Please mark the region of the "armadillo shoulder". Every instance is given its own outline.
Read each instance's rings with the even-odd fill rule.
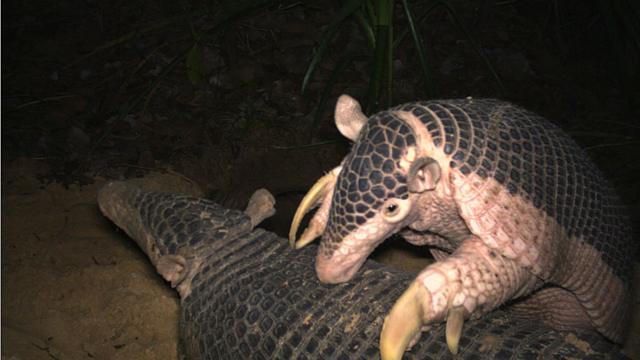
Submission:
[[[522,197],[560,224],[568,237],[582,240],[599,251],[603,259],[613,270],[616,275],[626,280],[631,273],[633,247],[629,221],[625,209],[610,183],[580,147],[559,127],[541,116],[511,103],[494,99],[467,99],[438,100],[410,103],[399,106],[395,109],[410,112],[420,119],[431,136],[433,143],[450,158],[449,166],[463,176],[475,175],[483,179],[493,179],[511,194]]]

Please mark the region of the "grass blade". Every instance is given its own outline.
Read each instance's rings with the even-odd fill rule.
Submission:
[[[424,48],[422,39],[418,30],[415,25],[413,15],[409,7],[407,0],[402,0],[403,6],[409,27],[410,32],[412,36],[418,57],[419,62],[421,67],[424,84],[424,89],[425,93],[429,98],[432,94],[432,86],[430,77],[430,73],[427,62],[425,48]]]
[[[355,15],[356,20],[364,32],[365,36],[368,41],[369,48],[372,50],[375,48],[375,41],[376,41],[374,32],[373,28],[364,15],[362,10],[357,10]]]
[[[394,0],[381,1],[381,9],[386,10],[387,14],[384,14],[385,18],[380,19],[387,22],[387,37],[385,45],[386,51],[386,84],[387,88],[386,95],[386,101],[385,108],[388,108],[392,106],[393,98],[393,45],[393,16]]]
[[[343,5],[339,12],[337,17],[327,27],[323,34],[320,42],[314,53],[314,54],[310,62],[302,82],[301,93],[304,93],[312,76],[317,68],[318,65],[322,59],[328,47],[340,26],[345,19],[353,14],[361,5],[364,0],[347,0]]]
[[[322,93],[319,101],[314,110],[313,119],[308,131],[309,137],[307,142],[310,143],[317,127],[323,115],[332,88],[339,76],[356,57],[352,54],[347,54],[340,59],[333,69],[329,77]]]
[[[393,21],[392,17],[393,11],[393,0],[378,0],[376,3],[376,44],[374,56],[374,62],[366,100],[365,113],[370,113],[385,106],[389,107],[392,100],[392,65]],[[385,93],[381,95],[381,90],[385,85]],[[384,101],[381,100],[384,94]]]
[[[204,71],[203,56],[201,48],[196,42],[186,56],[186,66],[187,76],[192,85],[196,85],[200,84],[204,75]]]

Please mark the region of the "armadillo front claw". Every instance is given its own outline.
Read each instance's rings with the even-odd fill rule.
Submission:
[[[459,341],[461,336],[464,322],[464,313],[465,311],[463,306],[459,306],[450,309],[447,316],[445,335],[447,344],[449,349],[452,354],[456,355],[458,352]]]
[[[300,249],[312,242],[315,239],[321,235],[324,230],[325,226],[324,224],[320,224],[316,221],[311,221],[308,227],[304,231],[303,233],[297,241],[290,239],[290,245],[296,249]]]
[[[432,296],[420,282],[414,281],[411,285],[396,302],[384,322],[380,338],[381,360],[401,359],[404,352],[417,341],[424,326],[434,320],[431,310]],[[448,348],[453,355],[457,354],[459,349],[459,342],[462,332],[464,321],[465,310],[464,306],[454,306],[447,311],[445,336]]]
[[[413,282],[410,286],[396,302],[390,312],[385,319],[380,337],[380,351],[382,360],[390,360],[401,359],[403,354],[408,347],[418,340],[425,319],[426,311],[430,306],[431,300],[431,296],[423,286],[418,282]]]
[[[309,226],[304,232],[299,241],[296,244],[296,235],[300,224],[304,216],[310,211],[320,205],[323,199],[332,191],[341,168],[340,165],[319,179],[306,194],[297,209],[292,222],[289,234],[289,242],[292,247],[299,249],[311,242],[323,232],[326,225],[326,218],[319,221],[314,217]]]

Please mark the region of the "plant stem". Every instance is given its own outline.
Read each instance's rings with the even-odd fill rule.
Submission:
[[[380,110],[382,104],[388,107],[391,102],[392,68],[392,46],[393,41],[392,28],[393,6],[393,0],[379,0],[375,2],[376,8],[376,20],[375,24],[376,30],[376,42],[374,58],[374,64],[367,99],[366,112],[370,113],[374,110]],[[383,87],[383,81],[385,84],[385,93],[381,95],[380,91]],[[384,102],[379,101],[384,95]]]

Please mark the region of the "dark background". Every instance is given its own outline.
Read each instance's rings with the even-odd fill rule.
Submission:
[[[303,95],[300,91],[303,75],[327,25],[334,19],[341,3],[324,1],[266,1],[264,6],[251,6],[254,2],[176,1],[57,1],[3,2],[2,47],[2,166],[22,156],[41,162],[41,180],[85,184],[97,176],[116,178],[138,176],[152,169],[179,172],[201,185],[209,196],[231,203],[244,201],[255,188],[264,186],[275,192],[286,211],[316,178],[339,162],[350,145],[335,130],[331,113],[336,97],[345,92],[363,101],[371,71],[370,57],[359,58],[334,80],[329,75],[343,51],[356,49],[367,55],[366,44],[357,23],[349,18],[343,23]],[[639,132],[640,81],[639,61],[640,23],[632,1],[537,1],[452,1],[454,13],[471,37],[466,36],[441,6],[429,12],[419,28],[429,65],[431,98],[473,97],[498,97],[515,102],[556,122],[584,147],[618,189],[634,213],[638,212],[640,188]],[[394,50],[393,104],[427,98],[413,43],[408,35]],[[186,54],[196,44],[201,55],[198,83],[188,76]],[[327,85],[329,97],[318,121],[314,121],[312,113]],[[407,27],[399,1],[394,11],[396,34]],[[473,46],[481,48],[502,82],[501,87]],[[409,2],[418,18],[430,2]]]

